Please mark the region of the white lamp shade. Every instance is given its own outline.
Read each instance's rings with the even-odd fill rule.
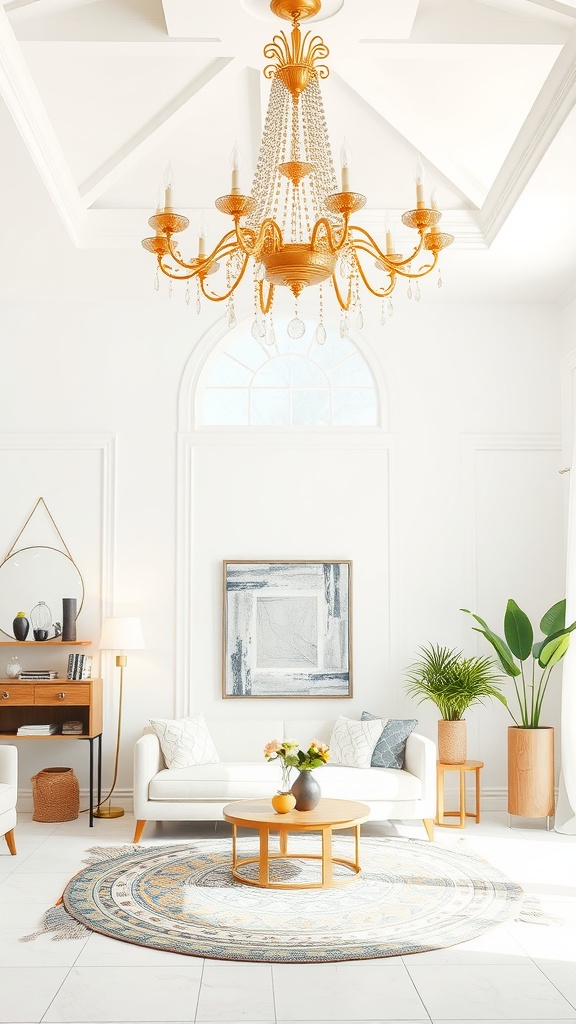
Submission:
[[[112,617],[104,620],[99,647],[104,650],[120,651],[144,649],[144,639],[140,619],[136,617]]]

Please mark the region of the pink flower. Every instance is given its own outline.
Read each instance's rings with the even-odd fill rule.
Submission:
[[[266,744],[264,751],[264,755],[266,759],[270,759],[277,753],[280,748],[280,744],[278,740],[275,739]]]

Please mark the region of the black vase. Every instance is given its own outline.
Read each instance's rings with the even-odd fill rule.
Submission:
[[[17,616],[13,621],[13,631],[16,640],[21,641],[26,640],[30,626],[28,619],[23,616]]]
[[[299,774],[291,789],[292,794],[295,796],[296,800],[295,810],[302,811],[309,811],[314,809],[317,805],[321,797],[321,792],[320,787],[311,770],[302,770]]]
[[[77,603],[76,598],[63,598],[62,601],[63,609],[62,628],[61,641],[76,641],[76,625]]]

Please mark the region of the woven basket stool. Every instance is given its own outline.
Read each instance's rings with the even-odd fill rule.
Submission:
[[[42,822],[62,822],[76,819],[79,814],[79,785],[78,780],[72,768],[66,767],[50,767],[42,770],[31,778],[34,809],[32,820]]]

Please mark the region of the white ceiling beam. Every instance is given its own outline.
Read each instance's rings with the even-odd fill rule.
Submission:
[[[572,4],[560,2],[557,0],[527,0],[536,6],[549,10],[555,13],[561,14],[569,17],[576,18],[576,7]]]
[[[216,67],[212,66],[201,76],[194,80],[188,89],[147,123],[123,148],[107,161],[82,184],[79,191],[86,209],[98,199],[145,156],[182,125],[192,118],[198,106],[210,103],[213,88],[218,92],[225,87],[228,80],[239,73],[239,66],[236,58],[230,58],[224,63],[222,59]]]
[[[0,7],[0,92],[25,142],[44,183],[74,243],[78,246],[84,217],[84,212],[74,180],[29,70],[16,40],[5,11]]]
[[[351,63],[345,66],[332,68],[338,74],[344,85],[351,88],[388,124],[402,136],[429,163],[448,179],[467,201],[477,207],[481,206],[486,196],[486,189],[460,165],[449,159],[431,135],[404,115],[394,104],[389,95],[384,98],[382,94],[356,66]]]
[[[494,240],[547,151],[576,102],[576,27],[553,67],[502,166],[489,192],[481,212],[481,223],[488,245]]]

